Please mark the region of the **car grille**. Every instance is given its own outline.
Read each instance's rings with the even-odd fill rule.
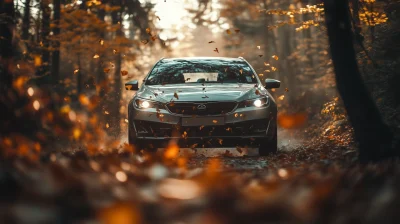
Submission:
[[[166,105],[168,109],[171,113],[186,115],[218,115],[225,114],[231,112],[236,108],[237,104],[236,102],[172,102]]]

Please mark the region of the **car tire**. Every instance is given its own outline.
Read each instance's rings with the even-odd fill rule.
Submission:
[[[261,141],[259,149],[259,155],[262,156],[266,156],[270,154],[276,153],[277,151],[277,129],[275,125],[275,129],[274,132],[273,137],[269,139],[267,138],[266,138],[262,140]]]

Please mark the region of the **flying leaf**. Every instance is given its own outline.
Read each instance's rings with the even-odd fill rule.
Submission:
[[[161,20],[159,16],[156,16],[156,18],[160,21]]]
[[[150,33],[151,31],[151,29],[150,28],[146,28],[146,33]]]
[[[158,38],[156,36],[151,36],[152,41],[154,41]]]
[[[276,55],[273,55],[272,57],[273,59],[278,60],[280,58]]]
[[[228,28],[228,30],[226,30],[226,32],[228,35],[232,33],[231,32]]]
[[[110,68],[104,68],[103,72],[104,71],[106,73],[108,73],[110,70]]]
[[[265,67],[266,66],[270,66],[270,64],[266,62],[264,62]]]
[[[215,43],[215,41],[209,41],[208,43],[210,44],[211,43]]]
[[[277,120],[279,125],[284,128],[296,128],[301,126],[306,123],[308,117],[307,113],[298,113],[296,114],[281,114],[279,115]]]
[[[283,95],[282,95],[278,97],[279,100],[283,100],[285,96]]]
[[[259,57],[262,57],[264,55],[259,55]]]
[[[237,146],[236,149],[239,153],[242,153],[243,152],[241,148],[242,147]]]
[[[260,93],[258,89],[256,89],[255,93],[256,95],[260,95]]]
[[[261,46],[257,46],[258,49],[261,49]]]
[[[199,127],[199,130],[202,130],[204,127],[204,125],[203,125]]]
[[[206,95],[201,98],[210,98]]]
[[[106,123],[106,128],[109,128],[110,127],[109,123]]]
[[[121,73],[122,76],[124,76],[128,75],[128,71],[124,70],[122,70]]]
[[[147,40],[142,40],[141,43],[146,44],[150,41]]]
[[[92,57],[94,58],[96,58],[94,59],[101,57],[97,54],[96,54]]]
[[[190,79],[191,78],[187,78],[186,81],[189,81]]]
[[[109,113],[108,111],[104,111],[104,112],[107,116]]]
[[[219,144],[222,145],[223,141],[223,139],[218,139]]]
[[[238,70],[240,71],[240,74],[243,74],[243,69]]]
[[[174,97],[177,99],[179,99],[179,97],[177,93],[175,91],[174,93]]]
[[[100,45],[104,46],[102,45],[104,45],[104,40],[102,39],[99,40]]]
[[[238,33],[240,32],[240,29],[235,29],[235,32]]]
[[[287,88],[285,88],[285,92],[289,92],[289,89]]]
[[[216,120],[211,121],[215,124],[219,122]]]
[[[214,51],[215,52],[219,53],[218,48],[215,48]]]
[[[74,71],[74,75],[76,75],[79,71],[79,69],[75,69]]]
[[[272,71],[276,71],[278,69],[276,67],[272,66],[271,67]]]
[[[263,77],[263,74],[261,73],[258,75],[261,77]]]
[[[114,49],[113,48],[113,53],[116,54],[118,53],[118,50]]]

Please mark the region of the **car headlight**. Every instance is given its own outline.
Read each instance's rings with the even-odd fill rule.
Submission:
[[[159,106],[159,103],[156,102],[143,99],[137,99],[134,101],[134,105],[135,107],[140,109],[155,108]]]
[[[265,98],[261,98],[249,100],[243,101],[240,103],[239,104],[238,108],[254,107],[258,107],[258,108],[267,106],[269,102],[268,97],[263,97]]]

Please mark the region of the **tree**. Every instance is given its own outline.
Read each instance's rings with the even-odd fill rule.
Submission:
[[[353,42],[353,37],[350,20],[348,0],[327,0],[324,5],[325,11],[325,16],[330,46],[331,55],[334,66],[337,88],[345,106],[350,121],[354,129],[355,137],[359,144],[360,158],[361,162],[376,161],[399,154],[391,148],[393,139],[393,135],[390,129],[383,121],[378,110],[371,97],[363,81],[357,66],[356,57]]]
[[[30,20],[30,4],[31,0],[25,0],[24,15],[23,14],[22,25],[22,34],[21,36],[23,40],[28,40],[29,36]]]
[[[52,53],[52,57],[51,64],[52,62],[51,68],[51,72],[52,78],[53,83],[58,83],[59,79],[59,75],[60,55],[60,43],[57,39],[53,41],[53,46],[55,49]],[[61,4],[60,0],[53,0],[53,4],[54,12],[53,20],[54,24],[53,33],[54,36],[58,36],[60,33],[59,23],[60,21],[60,14]]]

